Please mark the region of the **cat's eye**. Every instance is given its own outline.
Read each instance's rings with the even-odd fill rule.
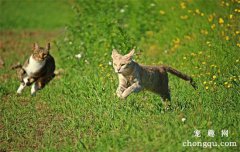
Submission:
[[[121,66],[127,65],[125,64],[121,64]]]

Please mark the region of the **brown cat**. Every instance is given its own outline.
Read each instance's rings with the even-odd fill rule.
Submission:
[[[54,59],[49,53],[50,48],[50,44],[49,42],[45,48],[41,47],[39,47],[37,43],[34,43],[33,48],[33,52],[29,59],[28,58],[22,67],[20,64],[12,68],[14,69],[19,67],[20,69],[18,72],[19,80],[20,78],[21,83],[17,91],[18,94],[21,94],[23,89],[27,86],[33,85],[32,86],[31,91],[31,95],[35,95],[35,94],[38,90],[43,89],[46,84],[51,80],[53,79],[55,75],[54,73],[55,67],[55,63]]]
[[[116,73],[118,73],[119,83],[118,87],[116,92],[117,96],[123,99],[127,97],[133,92],[138,92],[142,90],[142,89],[146,89],[153,92],[158,94],[162,97],[163,101],[167,100],[171,100],[170,96],[170,92],[168,84],[168,72],[177,76],[185,80],[190,82],[191,85],[195,88],[196,88],[195,84],[192,78],[168,66],[149,66],[141,65],[136,62],[132,60],[132,58],[134,54],[134,50],[130,51],[131,52],[125,55],[122,55],[117,52],[117,50],[113,50],[112,52],[113,66],[115,70]]]

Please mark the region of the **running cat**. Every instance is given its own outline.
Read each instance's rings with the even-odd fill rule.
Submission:
[[[28,86],[32,85],[31,91],[31,95],[35,95],[35,94],[38,90],[43,89],[46,84],[51,80],[53,79],[55,75],[54,73],[55,67],[55,63],[54,59],[49,53],[50,47],[50,43],[47,44],[45,48],[44,47],[40,47],[37,43],[34,43],[33,48],[33,52],[31,56],[27,59],[23,66],[19,64],[14,67],[12,67],[12,69],[21,68],[18,72],[19,80],[20,78],[21,83],[17,91],[18,94],[21,94],[23,90],[26,86]]]
[[[169,87],[168,84],[168,72],[169,72],[184,80],[189,81],[192,86],[196,89],[196,86],[192,78],[168,66],[149,66],[141,65],[136,62],[132,60],[132,58],[134,54],[134,49],[129,53],[125,55],[123,55],[119,54],[115,48],[112,52],[113,66],[115,70],[115,71],[118,75],[119,83],[116,93],[118,97],[124,99],[128,97],[132,92],[136,93],[144,89],[151,91],[160,95],[163,100],[164,101],[168,100],[169,101],[171,100]]]

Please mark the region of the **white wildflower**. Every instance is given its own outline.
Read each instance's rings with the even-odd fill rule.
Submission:
[[[82,55],[81,53],[77,54],[74,56],[78,59],[79,59],[83,56]]]
[[[124,13],[125,11],[125,9],[121,9],[120,12],[120,13]]]
[[[153,3],[151,3],[150,6],[154,7],[156,5]]]
[[[186,118],[182,118],[182,122],[185,122],[186,120]]]

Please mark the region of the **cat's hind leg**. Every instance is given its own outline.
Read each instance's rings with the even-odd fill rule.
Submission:
[[[37,91],[43,89],[47,83],[48,83],[55,77],[54,73],[53,75],[42,77],[41,77],[33,84],[32,88],[32,92],[31,93],[33,92],[34,93],[33,96],[36,92]]]
[[[31,95],[34,96],[39,89],[38,85],[35,83],[34,82],[31,88]]]
[[[161,97],[164,103],[166,101],[171,101],[170,91],[166,91],[166,92],[160,94]]]
[[[162,104],[163,102],[163,106],[164,110],[170,110],[171,108],[171,100],[170,91],[169,90],[164,92],[163,93],[162,91],[160,95],[163,101]]]

